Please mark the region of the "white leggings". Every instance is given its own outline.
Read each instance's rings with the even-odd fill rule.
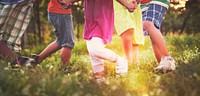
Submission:
[[[107,60],[112,62],[116,62],[118,57],[119,56],[112,51],[106,48],[105,49],[105,44],[101,38],[97,37],[94,37],[90,40],[86,40],[86,43],[87,47],[90,57],[92,65],[94,72],[95,73],[99,72],[103,72],[104,70],[104,66],[102,60],[103,58],[103,60]]]

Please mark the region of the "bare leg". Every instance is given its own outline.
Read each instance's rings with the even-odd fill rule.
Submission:
[[[18,57],[19,54],[16,53],[7,46],[7,44],[1,41],[0,42],[0,59],[14,60],[14,59]]]
[[[133,63],[137,65],[139,64],[139,45],[137,44],[133,44],[132,49],[133,58],[132,56],[133,59]]]
[[[152,41],[152,45],[155,56],[158,62],[162,61],[161,60],[161,56],[162,58],[161,52],[159,50],[157,45]]]
[[[133,33],[133,29],[129,29],[125,31],[121,36],[123,48],[125,52],[127,58],[129,62],[129,63],[133,64],[131,63],[138,64],[139,62],[139,56],[138,58],[139,52],[139,46],[137,44],[133,44],[133,35],[132,37]]]
[[[131,62],[132,62],[133,59],[132,56],[133,58],[132,49],[133,51],[132,46],[132,36],[133,32],[131,31],[134,29],[129,29],[125,31],[121,36],[122,43],[123,47],[124,50],[128,61]]]
[[[39,58],[37,59],[38,61],[38,63],[40,63],[47,57],[53,53],[59,50],[60,48],[61,50],[61,46],[55,41],[53,42],[46,47],[39,55]]]
[[[163,37],[161,33],[154,25],[155,24],[149,21],[145,21],[143,22],[144,28],[149,34],[153,43],[153,45],[156,45],[157,47],[157,49],[153,46],[155,49],[154,50],[156,51],[153,51],[157,53],[154,53],[157,55],[157,59],[159,62],[161,58],[158,56],[157,52],[160,52],[161,55],[165,56],[169,56],[169,55],[165,42]],[[159,51],[157,51],[158,48]]]
[[[64,65],[69,63],[70,62],[71,54],[71,48],[65,47],[63,47],[61,51],[61,56],[62,64]]]

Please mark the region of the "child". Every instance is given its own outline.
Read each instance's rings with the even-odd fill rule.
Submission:
[[[113,33],[114,25],[114,15],[113,0],[85,0],[85,15],[84,38],[86,41],[87,49],[88,49],[92,64],[93,70],[94,70],[94,74],[97,79],[97,82],[100,82],[104,80],[103,73],[104,75],[104,68],[102,60],[107,60],[116,63],[116,73],[122,75],[127,73],[128,69],[128,63],[126,59],[121,57],[112,51],[106,48],[105,47],[106,44],[111,42],[112,37]],[[119,0],[120,3],[124,5],[129,9],[132,9],[129,11],[133,11],[134,7],[134,5],[131,1],[130,3],[126,2],[126,0]]]
[[[139,44],[144,44],[144,38],[142,24],[142,15],[141,11],[140,6],[137,6],[137,2],[135,0],[134,3],[136,7],[136,8],[133,13],[128,12],[128,10],[117,2],[115,0],[114,4],[115,22],[115,29],[117,33],[121,38],[124,50],[126,54],[127,60],[128,58],[129,63],[138,65],[139,63]]]
[[[72,11],[71,13],[71,8],[65,8],[67,7],[63,6],[63,3],[58,0],[50,0],[49,4],[48,5],[48,15],[49,21],[53,24],[54,28],[54,31],[57,37],[55,41],[54,41],[50,44],[38,55],[33,55],[33,56],[36,60],[37,63],[41,63],[46,57],[57,51],[61,49],[61,56],[62,64],[64,65],[70,62],[71,52],[73,48],[75,43],[73,27],[72,16],[71,17]]]
[[[151,38],[153,48],[155,56],[156,56],[157,60],[159,63],[158,67],[154,68],[157,70],[163,72],[167,71],[171,71],[175,70],[175,62],[173,58],[169,55],[164,39],[160,31],[160,29],[162,22],[164,16],[167,10],[170,3],[169,0],[153,0],[149,2],[142,5],[142,9],[144,9],[143,14],[143,27],[145,31],[147,31]]]
[[[116,63],[116,73],[119,74],[123,75],[123,74],[127,73],[128,69],[128,64],[126,59],[121,57],[112,51],[106,48],[105,47],[106,44],[111,42],[114,26],[114,15],[113,0],[84,0],[84,12],[85,20],[84,31],[84,35],[83,37],[86,41],[87,48],[89,53],[92,64],[92,65],[97,82],[101,82],[104,81],[104,75],[103,77],[104,71],[104,66],[102,60],[107,60]],[[119,0],[120,3],[126,6],[129,10],[129,11],[133,11],[134,7],[134,4],[126,2],[126,0]]]
[[[37,1],[35,0],[0,0],[0,59],[2,59],[10,61],[14,61],[15,62],[11,62],[12,66],[13,67],[20,66],[18,65],[27,66],[25,65],[33,61],[33,59],[26,57],[22,57],[21,54],[21,38],[28,26],[31,19],[31,15],[32,15],[34,1]]]

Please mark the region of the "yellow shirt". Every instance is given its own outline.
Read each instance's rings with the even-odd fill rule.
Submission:
[[[142,15],[140,7],[140,5],[137,5],[137,8],[133,11],[135,12],[131,13],[123,6],[115,0],[114,1],[114,23],[115,29],[118,35],[120,35],[125,31],[131,28],[133,29],[133,40],[134,38],[133,43],[136,44],[144,44],[143,25],[142,27]]]

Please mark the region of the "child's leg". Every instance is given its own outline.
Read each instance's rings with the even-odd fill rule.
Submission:
[[[133,42],[133,38],[132,33],[133,35],[133,29],[129,29],[124,32],[123,33],[121,36],[122,42],[123,47],[127,58],[130,63],[133,64],[131,63],[138,64],[139,62],[139,56],[138,58],[139,52],[139,46],[140,45],[131,43]]]
[[[144,12],[143,13],[144,18],[143,16],[144,21],[143,22],[143,26],[144,30],[148,32],[151,38],[154,49],[155,47],[155,51],[156,53],[155,53],[157,56],[159,62],[161,58],[160,57],[157,53],[158,53],[159,53],[160,50],[160,54],[164,56],[169,56],[169,54],[163,37],[162,34],[159,29],[160,29],[161,23],[162,25],[163,18],[167,10],[168,9],[163,6],[155,4],[149,4],[148,7],[148,9]],[[156,46],[158,47],[156,49],[155,45]],[[158,49],[159,51],[156,50]]]
[[[106,48],[105,49],[105,45],[102,39],[97,37],[94,37],[90,40],[88,40],[86,41],[88,52],[89,50],[89,54],[98,58],[106,60],[113,62],[117,63],[116,64],[116,73],[126,73],[128,70],[128,65],[127,61],[116,54],[112,51]]]
[[[97,82],[101,82],[104,81],[104,66],[102,61],[103,60],[91,54],[90,55],[90,59],[92,64],[93,72],[94,70],[94,75],[97,81]]]
[[[159,71],[164,73],[166,72],[175,70],[175,62],[171,56],[169,56],[168,51],[166,45],[164,41],[164,39],[161,33],[153,24],[152,22],[146,21],[145,20],[144,25],[145,30],[147,30],[151,38],[153,46],[154,53],[159,63],[159,64],[155,69]]]
[[[93,37],[91,40],[87,40],[86,42],[87,46],[87,48],[90,54],[102,59],[107,60],[112,62],[116,62],[118,58],[118,55],[116,54],[112,51],[106,48],[105,49],[105,45],[102,39],[97,37]]]
[[[127,59],[131,64],[133,60],[133,54],[132,49],[133,51],[132,44],[132,37],[133,39],[132,34],[133,34],[132,30],[134,29],[129,29],[124,32],[123,33],[121,36],[121,37],[123,48],[125,52]]]
[[[92,65],[92,66],[94,73],[94,77],[96,78],[97,82],[103,82],[104,80],[104,66],[102,61],[103,60],[94,55],[92,51],[94,46],[95,46],[95,42],[96,42],[97,45],[99,43],[95,41],[93,41],[92,43],[92,39],[91,41],[86,41],[88,51],[89,51],[90,58]],[[103,46],[99,45],[101,47],[105,47],[105,45],[103,44],[101,45]]]
[[[144,12],[144,16],[143,27],[149,34],[151,38],[153,48],[154,52],[155,55],[159,64],[155,69],[161,71],[166,71],[164,70],[170,71],[175,70],[175,62],[171,56],[169,56],[169,54],[163,37],[159,29],[162,23],[163,18],[167,10],[167,8],[163,6],[155,4],[152,4],[150,3],[146,12]]]
[[[18,54],[16,53],[8,47],[6,43],[2,41],[0,41],[0,59],[9,59],[7,60],[11,61],[18,57]]]
[[[161,56],[162,57],[161,53],[158,48],[158,47],[155,42],[154,43],[152,39],[151,41],[152,45],[155,56],[158,62],[162,61],[161,60]]]
[[[157,46],[157,47],[162,55],[165,56],[169,56],[167,48],[163,37],[161,33],[155,26],[153,22],[148,21],[144,21],[143,24],[144,28],[149,34],[151,38],[152,42],[154,42]]]
[[[61,15],[62,14],[58,15],[58,18],[59,22],[55,24],[59,25],[57,26],[59,27],[55,26],[55,28],[58,30],[56,36],[57,34],[57,39],[58,45],[59,43],[61,47],[62,45],[61,56],[62,64],[64,65],[70,62],[71,54],[71,52],[74,46],[75,42],[74,34],[73,25],[72,16],[69,14],[63,14]]]
[[[134,64],[138,65],[139,63],[139,45],[137,44],[133,44],[132,47],[133,61]]]
[[[61,51],[61,56],[62,64],[64,65],[69,63],[70,61],[71,55],[71,51],[72,49],[67,47],[63,47]]]
[[[38,63],[40,63],[47,57],[53,53],[59,50],[60,48],[61,50],[61,46],[55,41],[54,41],[46,47],[39,55],[38,59],[37,60]]]

